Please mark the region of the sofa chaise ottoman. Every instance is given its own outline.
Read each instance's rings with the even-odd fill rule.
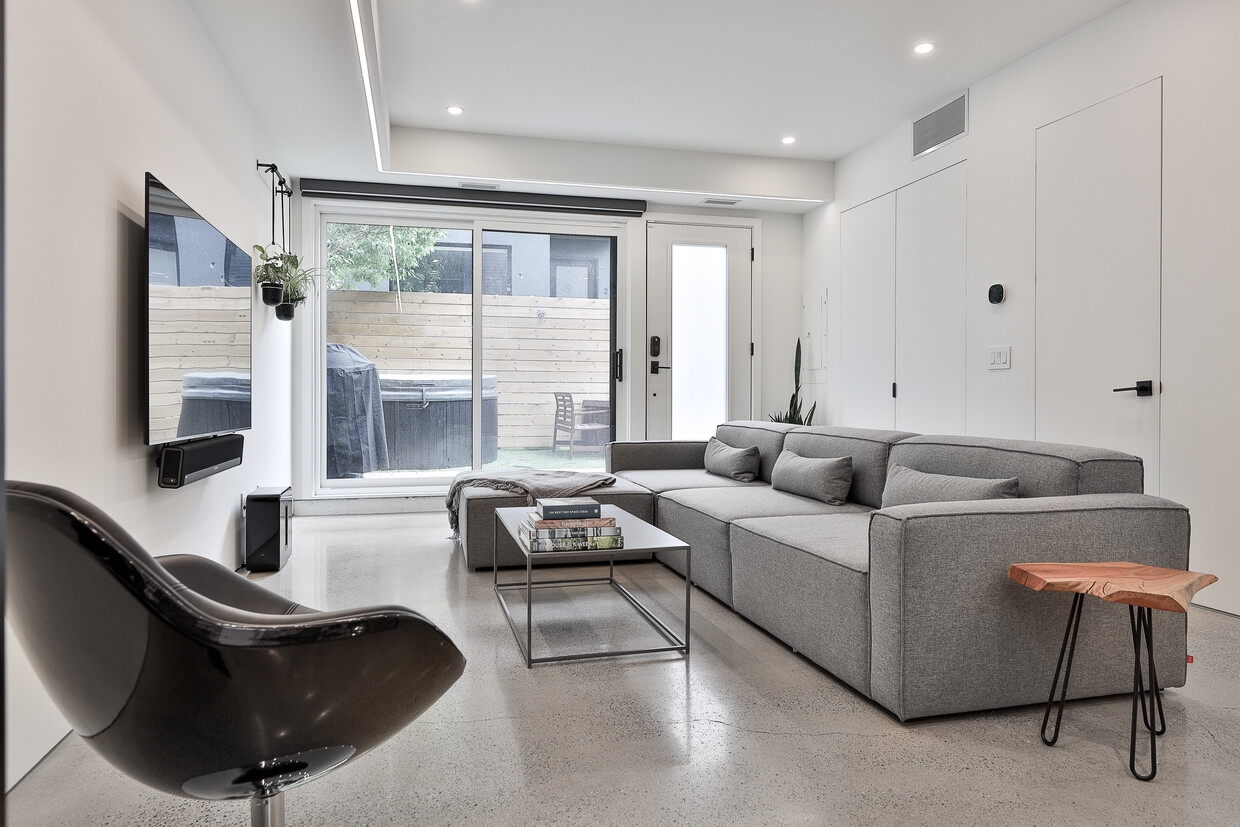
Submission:
[[[476,486],[466,486],[461,491],[459,510],[459,539],[466,566],[472,570],[492,567],[495,554],[498,566],[525,566],[525,557],[507,531],[500,530],[497,541],[495,508],[528,506],[525,497],[511,492]],[[585,491],[581,496],[590,496],[601,503],[614,505],[648,522],[653,522],[653,495],[649,489],[619,477],[614,484]]]

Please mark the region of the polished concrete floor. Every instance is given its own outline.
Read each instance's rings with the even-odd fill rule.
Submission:
[[[306,604],[323,609],[386,603],[406,604],[431,617],[456,641],[470,661],[462,678],[421,720],[366,757],[285,796],[289,825],[545,824],[1237,824],[1240,818],[1240,619],[1199,609],[1190,612],[1190,650],[1195,656],[1187,687],[1165,693],[1168,733],[1159,740],[1159,772],[1153,783],[1141,783],[1127,773],[1129,698],[1120,697],[1070,703],[1058,745],[1048,749],[1037,740],[1042,708],[1030,707],[901,723],[703,593],[694,591],[691,657],[659,655],[542,665],[526,669],[492,590],[492,574],[466,571],[441,514],[297,518],[294,522],[295,555],[284,571],[255,579]],[[201,803],[154,793],[115,771],[72,734],[6,797],[10,825],[236,825],[248,823],[245,802]],[[621,634],[639,633],[598,589],[553,591],[535,647],[615,646]],[[683,581],[656,563],[620,567],[642,598],[678,620],[683,609]]]

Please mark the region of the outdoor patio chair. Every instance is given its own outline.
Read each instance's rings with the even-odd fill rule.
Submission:
[[[576,450],[602,450],[605,446],[606,438],[596,443],[579,441],[579,436],[610,431],[610,416],[608,408],[588,409],[579,409],[575,407],[571,393],[553,392],[556,404],[552,447],[553,451],[562,444],[566,444],[569,450],[570,460]],[[567,434],[566,440],[561,439],[562,432]]]

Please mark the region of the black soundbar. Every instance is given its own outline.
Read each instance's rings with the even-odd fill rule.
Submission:
[[[228,434],[206,439],[166,445],[159,450],[156,459],[159,487],[175,489],[241,464],[244,440],[242,434]]]

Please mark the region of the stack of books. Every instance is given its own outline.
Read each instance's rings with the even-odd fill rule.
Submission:
[[[521,542],[530,552],[571,551],[618,549],[624,548],[623,537],[614,517],[602,517],[600,504],[591,498],[549,498],[536,500],[536,509],[518,527]]]

